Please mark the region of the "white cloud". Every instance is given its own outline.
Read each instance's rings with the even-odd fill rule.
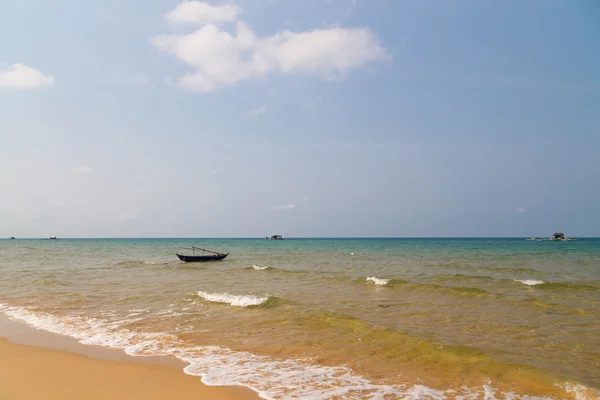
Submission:
[[[248,116],[255,116],[260,115],[265,113],[267,109],[267,107],[268,106],[264,105],[260,107],[259,107],[248,112]]]
[[[519,213],[525,213],[526,211],[526,209],[524,208],[518,208],[516,211]]]
[[[299,32],[284,31],[268,37],[259,37],[241,20],[237,20],[234,33],[209,22],[208,13],[197,13],[203,17],[185,17],[203,26],[191,33],[180,35],[167,34],[151,37],[150,42],[161,51],[173,54],[193,67],[195,71],[179,78],[178,83],[180,87],[191,91],[208,92],[246,80],[265,78],[272,73],[317,75],[325,79],[343,77],[349,70],[360,67],[371,62],[389,59],[387,52],[380,44],[376,36],[367,28],[356,28],[350,29],[336,28]],[[208,10],[208,4],[197,2],[185,2],[166,15],[169,20],[183,21],[182,9],[192,7],[198,10]],[[227,19],[221,15],[220,19],[211,14],[212,20],[225,21],[233,21],[238,13],[229,13]]]
[[[84,175],[90,173],[91,171],[90,167],[83,165],[85,166],[81,166],[74,169],[74,172],[77,174]]]
[[[39,71],[22,63],[16,63],[9,69],[4,71],[0,70],[0,88],[27,89],[32,89],[47,86],[52,86],[55,82],[55,78],[52,76],[45,76]]]
[[[198,1],[184,1],[171,11],[166,14],[167,20],[171,23],[206,24],[211,23],[228,22],[235,21],[241,9],[235,4],[227,4],[216,6],[206,3]]]
[[[131,79],[133,83],[138,85],[140,86],[149,87],[153,87],[153,84],[144,76],[140,74],[134,74]]]
[[[294,204],[287,204],[285,205],[275,205],[270,207],[271,209],[286,210],[290,210],[295,208],[297,206]]]

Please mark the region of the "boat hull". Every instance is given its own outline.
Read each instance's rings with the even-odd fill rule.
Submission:
[[[199,262],[218,261],[223,260],[229,253],[225,254],[205,255],[203,255],[196,256],[176,254],[181,261],[188,262]]]

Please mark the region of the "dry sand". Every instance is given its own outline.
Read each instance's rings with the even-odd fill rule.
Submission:
[[[82,399],[91,400],[119,399],[134,400],[198,399],[231,400],[255,400],[259,398],[252,390],[241,387],[212,387],[202,384],[199,377],[190,376],[183,373],[181,365],[172,362],[147,362],[140,357],[140,362],[124,361],[131,357],[123,355],[120,361],[113,361],[114,353],[104,353],[102,357],[94,358],[65,349],[61,350],[31,346],[29,342],[35,340],[29,328],[23,329],[13,322],[8,323],[5,319],[1,324],[0,335],[18,342],[28,341],[27,345],[14,343],[4,338],[0,338],[0,400],[29,400],[33,399],[56,400]],[[58,344],[50,347],[65,347],[58,335],[37,331],[40,344],[56,339]],[[64,337],[76,349],[81,345]],[[23,340],[13,340],[16,334]],[[103,349],[94,349],[99,355]],[[11,334],[6,334],[8,325],[10,329]],[[23,335],[23,330],[27,331],[28,335]]]

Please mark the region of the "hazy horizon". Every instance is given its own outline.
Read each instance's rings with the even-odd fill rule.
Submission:
[[[174,0],[87,3],[70,0],[54,2],[5,0],[0,17],[0,34],[5,38],[0,53],[0,237],[194,237],[262,237],[279,232],[286,237],[545,237],[559,231],[570,237],[600,237],[600,134],[600,7],[593,1],[527,1],[481,2],[471,1],[315,0],[307,3],[260,0],[185,2]]]
[[[393,237],[371,236],[359,237],[341,236],[337,237],[331,236],[327,237],[307,236],[297,237],[293,236],[291,237],[285,236],[283,240],[292,240],[305,239],[309,240],[316,239],[402,239],[416,240],[423,239],[527,239],[535,236],[498,236],[499,237],[486,236],[472,237],[464,236],[441,236],[415,237],[401,236]],[[160,240],[164,239],[173,240],[208,240],[231,239],[248,239],[265,240],[266,236],[258,237],[235,237],[230,237],[57,237],[56,240],[118,240],[137,239]],[[50,237],[15,237],[16,240],[50,240]],[[600,239],[600,237],[588,236],[567,236],[568,238],[587,239]],[[549,238],[553,235],[536,236],[535,239],[545,238]],[[12,240],[11,236],[6,238],[0,238],[0,240]]]

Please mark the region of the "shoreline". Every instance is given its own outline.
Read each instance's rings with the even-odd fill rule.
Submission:
[[[32,398],[41,398],[49,400],[60,400],[74,398],[84,398],[92,400],[115,398],[126,400],[159,400],[192,396],[217,400],[262,400],[258,393],[246,385],[213,386],[205,384],[198,375],[187,374],[184,369],[188,364],[178,358],[170,356],[131,356],[121,349],[81,343],[75,338],[47,331],[0,315],[0,377],[0,400],[28,400]],[[566,379],[562,385],[558,385],[567,397],[578,400],[590,400],[599,398],[597,389]],[[477,394],[485,397],[488,390],[505,394],[511,392],[483,385],[484,391]],[[531,395],[542,400],[548,393],[541,395],[526,391],[523,395]]]
[[[204,384],[198,376],[187,375],[183,370],[185,363],[172,357],[163,356],[149,357],[131,357],[119,349],[112,349],[94,345],[83,345],[73,338],[37,329],[1,316],[0,324],[0,374],[3,378],[0,382],[0,398],[8,400],[24,400],[32,398],[41,398],[55,400],[70,398],[103,399],[110,398],[156,400],[187,397],[206,398],[218,400],[255,400],[260,399],[257,393],[249,388],[241,386],[211,386]]]

